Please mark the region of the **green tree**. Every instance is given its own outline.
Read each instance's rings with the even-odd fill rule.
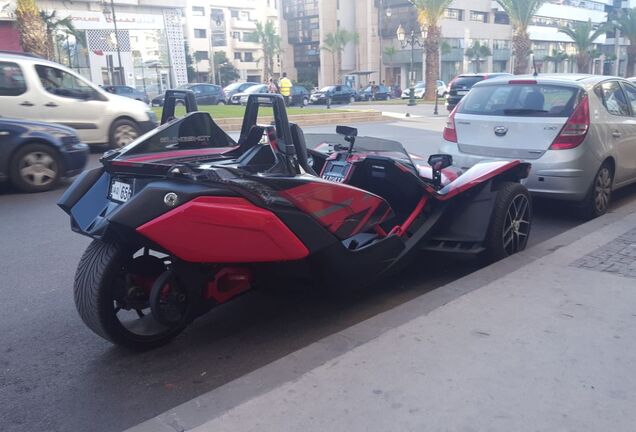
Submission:
[[[273,76],[274,64],[275,56],[281,52],[280,43],[281,45],[281,40],[280,35],[277,34],[277,29],[272,21],[266,21],[265,23],[257,22],[255,34],[256,40],[260,43],[263,54],[262,60],[263,62],[263,82],[268,82],[269,77]]]
[[[632,8],[630,9],[625,9],[618,13],[618,14],[613,21],[616,30],[620,31],[620,36],[629,40],[630,43],[627,47],[627,58],[626,77],[634,76],[634,66],[636,62],[636,8]]]
[[[487,45],[483,45],[478,41],[474,41],[470,47],[466,49],[464,55],[474,62],[475,66],[475,73],[480,73],[481,63],[493,54],[490,49]]]
[[[528,31],[528,27],[532,18],[546,0],[496,0],[507,13],[509,16],[514,28],[512,43],[513,43],[513,52],[515,59],[514,74],[524,74],[528,73],[529,67],[529,55],[531,51],[531,41]]]
[[[418,14],[418,20],[426,34],[424,42],[424,48],[426,57],[425,64],[425,77],[426,87],[424,97],[429,100],[435,99],[437,91],[437,81],[439,78],[440,58],[441,28],[439,23],[446,9],[453,0],[412,0],[411,3],[417,8]]]
[[[47,57],[47,49],[46,28],[35,2],[35,0],[17,0],[16,9],[16,21],[19,33],[22,48],[25,52],[34,54],[43,57]]]
[[[187,75],[188,82],[194,82],[196,79],[196,73],[194,65],[194,60],[193,56],[190,51],[189,46],[187,41],[184,41],[184,45],[185,59]]]
[[[360,60],[359,51],[360,37],[359,33],[355,32],[351,33],[351,38],[350,42],[354,44],[355,50],[355,70],[358,71],[360,67]]]
[[[602,25],[595,29],[590,19],[586,22],[576,22],[570,27],[563,27],[559,28],[559,32],[565,34],[572,39],[577,51],[576,59],[577,67],[579,73],[589,73],[589,69],[591,60],[591,52],[595,45],[594,41],[608,30]]]
[[[347,44],[353,41],[353,34],[344,29],[339,29],[332,33],[328,33],[323,41],[321,48],[322,49],[331,53],[332,59],[333,77],[336,82],[333,84],[341,83],[342,52]]]
[[[46,34],[46,47],[47,53],[46,55],[49,60],[53,60],[55,56],[55,51],[54,36],[62,32],[67,34],[71,34],[77,37],[78,32],[74,26],[70,17],[60,18],[57,15],[57,11],[54,10],[50,12],[44,10],[40,10],[40,15],[45,26]]]
[[[560,63],[564,61],[569,59],[569,55],[566,52],[553,49],[552,54],[545,57],[545,61],[548,62],[552,62],[554,65],[554,72],[558,74],[558,68]]]
[[[216,71],[216,83],[224,87],[231,83],[233,81],[237,80],[240,76],[238,69],[234,65],[230,63],[224,51],[218,51],[214,53],[214,62]]]

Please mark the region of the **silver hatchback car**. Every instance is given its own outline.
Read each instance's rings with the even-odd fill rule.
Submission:
[[[525,185],[536,196],[581,202],[587,217],[596,217],[606,212],[612,191],[636,181],[636,86],[625,79],[604,76],[557,74],[551,75],[506,77],[483,81],[475,85],[450,115],[444,131],[440,152],[453,155],[454,165],[467,168],[482,160],[491,159],[520,159],[533,164]]]

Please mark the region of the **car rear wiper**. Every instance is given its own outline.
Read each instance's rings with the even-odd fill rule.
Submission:
[[[503,110],[504,114],[525,114],[542,113],[546,113],[549,111],[541,109],[519,108],[512,108],[510,109],[505,109]]]

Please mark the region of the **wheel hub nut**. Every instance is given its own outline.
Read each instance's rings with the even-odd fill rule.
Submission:
[[[169,207],[173,207],[177,205],[178,201],[178,196],[177,194],[173,192],[168,192],[164,197],[164,203]]]

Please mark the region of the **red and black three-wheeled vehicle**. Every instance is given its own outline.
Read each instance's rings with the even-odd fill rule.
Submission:
[[[531,209],[529,194],[520,182],[528,173],[529,165],[515,161],[481,163],[463,172],[453,168],[447,155],[432,155],[427,162],[407,153],[398,142],[357,136],[356,128],[337,126],[338,135],[306,137],[313,143],[308,150],[303,130],[288,121],[283,99],[277,95],[250,95],[238,143],[220,129],[208,113],[198,112],[192,93],[172,91],[167,94],[161,126],[123,148],[105,153],[100,166],[79,176],[58,203],[71,217],[72,229],[94,239],[81,259],[75,279],[75,303],[84,322],[97,334],[117,344],[142,349],[164,344],[200,315],[250,289],[287,279],[309,279],[317,289],[346,289],[350,285],[365,285],[406,263],[417,249],[480,254],[497,260],[525,248],[530,229]],[[275,121],[266,125],[256,124],[260,105],[272,106]],[[176,99],[184,99],[188,112],[183,118],[173,119]]]

